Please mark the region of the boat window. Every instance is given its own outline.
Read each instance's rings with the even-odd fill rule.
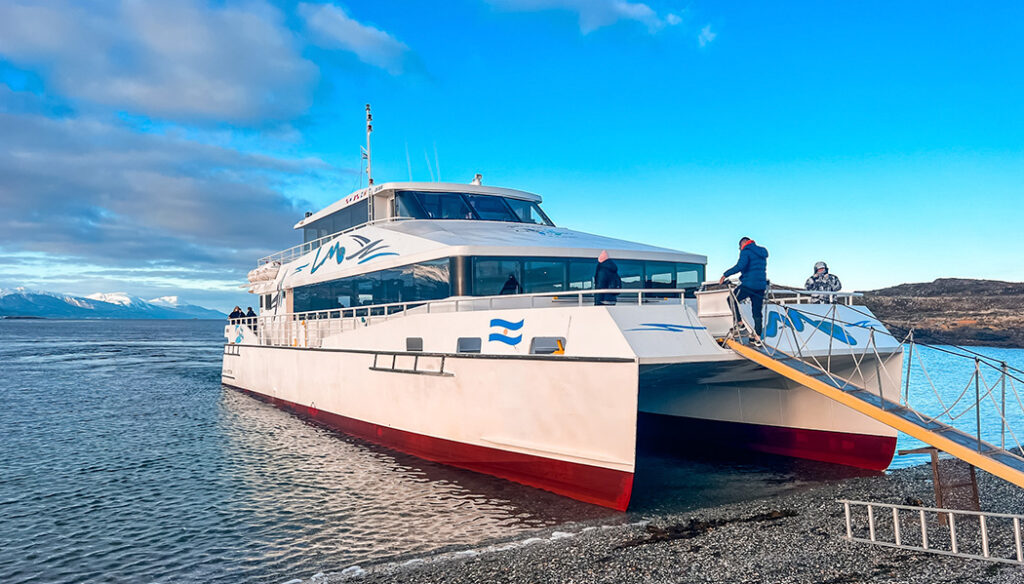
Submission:
[[[442,259],[386,269],[366,274],[295,288],[294,311],[301,312],[394,303],[442,299],[451,296],[449,281],[449,259]]]
[[[395,194],[394,205],[394,216],[418,219],[469,219],[493,221],[518,222],[552,226],[553,224],[535,202],[490,195],[450,192],[400,191]]]
[[[364,199],[318,220],[304,227],[304,244],[309,242],[368,222],[368,202]]]
[[[517,294],[522,293],[522,272],[519,260],[508,258],[504,259],[498,258],[474,258],[473,265],[473,291],[475,295],[485,296],[505,294]]]
[[[591,260],[577,259],[568,260],[568,288],[571,290],[584,290],[593,289],[597,263],[596,259]]]
[[[517,222],[518,218],[512,212],[506,204],[504,199],[501,197],[482,195],[472,195],[466,194],[465,198],[481,220],[496,221]]]
[[[618,268],[618,274],[622,282],[622,288],[642,288],[644,283],[644,262],[631,260],[614,260]]]
[[[705,266],[698,264],[691,264],[679,263],[675,265],[677,270],[676,281],[676,288],[698,288],[705,278]]]
[[[675,288],[676,276],[676,264],[667,262],[645,262],[645,288]]]
[[[413,352],[423,352],[423,341],[422,337],[406,337],[406,351]]]
[[[506,198],[505,201],[516,215],[521,222],[552,226],[553,224],[541,210],[537,204],[532,202],[516,199]]]
[[[524,262],[523,278],[523,288],[525,293],[535,293],[561,291],[565,289],[566,267],[566,261],[557,259],[555,260],[530,260]]]
[[[559,355],[564,354],[565,346],[565,337],[535,337],[531,340],[530,349],[530,354],[555,354]]]
[[[459,192],[457,193],[418,192],[406,191],[397,193],[398,207],[404,216],[421,219],[476,219],[477,217]]]
[[[463,337],[457,339],[457,353],[480,353],[482,344],[481,342],[481,338],[477,337]]]

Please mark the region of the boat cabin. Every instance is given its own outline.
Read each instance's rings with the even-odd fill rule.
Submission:
[[[265,308],[278,305],[275,292],[283,292],[289,312],[298,313],[460,297],[569,292],[593,289],[598,254],[605,248],[612,253],[624,289],[686,289],[691,297],[705,277],[706,257],[558,228],[540,208],[541,196],[521,191],[473,184],[403,182],[379,184],[356,192],[318,212],[308,214],[294,226],[303,232],[304,244],[262,260],[285,264],[276,283],[252,291],[265,295],[260,305]]]

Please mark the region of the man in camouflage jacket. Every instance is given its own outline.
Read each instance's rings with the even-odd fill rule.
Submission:
[[[809,291],[815,291],[836,292],[840,290],[842,286],[840,280],[836,275],[829,273],[828,267],[824,261],[818,261],[814,267],[815,271],[813,275],[806,280],[805,289]],[[835,296],[831,295],[816,295],[815,302],[822,303],[830,303],[835,301]]]

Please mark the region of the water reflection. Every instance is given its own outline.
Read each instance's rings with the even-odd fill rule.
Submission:
[[[431,463],[335,433],[241,393],[226,388],[220,402],[221,433],[225,436],[225,456],[234,462],[230,472],[237,498],[231,503],[249,523],[246,533],[250,550],[262,550],[264,566],[279,563],[310,568],[330,562],[337,566],[385,556],[414,554],[454,545],[471,545],[492,538],[575,520],[617,516],[615,512],[480,474]]]

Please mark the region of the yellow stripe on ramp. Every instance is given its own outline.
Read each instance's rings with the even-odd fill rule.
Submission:
[[[1024,459],[1010,452],[982,441],[980,453],[977,448],[979,442],[977,438],[946,424],[933,420],[928,424],[938,426],[937,430],[928,429],[920,422],[903,418],[890,409],[917,414],[912,409],[886,399],[883,403],[887,408],[880,407],[852,393],[858,390],[867,391],[850,383],[847,389],[839,389],[794,368],[754,348],[728,339],[727,346],[742,357],[773,371],[797,383],[893,428],[920,440],[1020,487],[1024,487]],[[963,440],[968,439],[973,446],[966,446],[941,434],[955,434]],[[794,358],[784,353],[777,353],[788,358]],[[918,415],[927,418],[923,413]]]

